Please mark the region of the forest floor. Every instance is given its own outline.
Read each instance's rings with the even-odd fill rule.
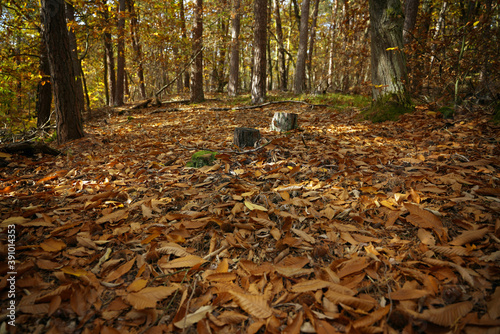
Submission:
[[[0,332],[23,333],[337,333],[498,333],[500,329],[500,129],[486,113],[476,112],[449,119],[423,105],[396,121],[374,124],[360,119],[357,107],[316,106],[294,103],[275,104],[248,110],[219,110],[229,102],[216,100],[196,105],[171,104],[157,108],[106,110],[85,125],[86,137],[57,148],[65,154],[26,156],[0,153],[9,165],[0,169],[1,315]],[[260,130],[265,147],[249,152],[239,152],[233,145],[234,127],[251,127]],[[268,131],[274,112],[297,112],[299,129],[283,133]],[[213,165],[197,168],[185,167],[194,152],[201,149],[219,151]]]

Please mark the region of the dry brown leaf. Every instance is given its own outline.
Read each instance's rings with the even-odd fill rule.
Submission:
[[[442,308],[434,309],[430,309],[426,310],[419,315],[419,318],[442,326],[449,327],[455,325],[460,319],[471,311],[473,307],[473,303],[469,301],[458,303],[446,306]]]
[[[98,224],[107,223],[105,222],[113,223],[121,220],[126,218],[128,215],[128,210],[126,209],[120,209],[105,215],[97,220],[96,223]]]
[[[186,249],[176,243],[171,242],[169,243],[161,243],[159,248],[156,249],[156,252],[158,252],[158,254],[170,254],[175,255],[179,257],[183,257],[191,255],[191,254],[186,251]]]
[[[356,328],[362,328],[370,326],[374,324],[385,316],[386,316],[389,311],[390,311],[391,307],[392,306],[388,305],[387,306],[376,310],[368,315],[357,320],[353,322],[353,327]]]
[[[283,329],[282,333],[287,334],[300,334],[301,327],[303,323],[303,311],[300,311],[295,317],[289,325],[284,329]]]
[[[66,248],[66,244],[63,241],[56,239],[51,238],[44,241],[44,242],[40,244],[40,246],[44,251],[51,252],[56,252],[60,251],[65,248]]]
[[[413,289],[407,289],[403,288],[398,290],[397,290],[388,294],[387,293],[387,297],[393,300],[407,300],[418,299],[422,297],[426,296],[430,294],[429,292],[425,290]]]
[[[488,232],[489,230],[488,228],[484,228],[482,229],[471,231],[466,231],[464,232],[449,243],[451,245],[457,246],[461,246],[483,238]]]
[[[130,271],[134,264],[136,260],[135,256],[134,258],[130,260],[110,273],[106,278],[105,281],[108,282],[112,282],[119,278]]]
[[[361,310],[367,312],[374,308],[376,304],[373,301],[359,298],[339,293],[331,289],[329,289],[325,294],[326,298],[335,303],[342,303],[347,305],[353,308]]]
[[[246,312],[252,316],[261,319],[269,318],[272,314],[272,310],[268,303],[264,297],[259,295],[251,295],[239,293],[232,291],[228,291],[234,298],[237,304]]]
[[[166,298],[176,291],[179,288],[175,286],[166,287],[168,286],[162,286],[158,287],[151,287],[145,288],[137,292],[132,292],[125,295],[125,300],[133,307],[138,310],[141,310],[147,308],[152,308],[156,307],[157,302]]]
[[[191,313],[187,315],[182,319],[174,323],[174,326],[181,329],[187,328],[193,325],[199,321],[207,317],[207,314],[212,312],[215,308],[215,307],[211,305],[207,305],[201,307],[193,313]]]
[[[175,259],[166,263],[161,263],[159,264],[160,268],[165,269],[187,268],[196,266],[206,262],[207,261],[198,256],[193,255],[189,255],[187,256]]]
[[[304,231],[293,228],[290,230],[295,233],[295,234],[303,239],[303,240],[312,244],[315,244],[315,239],[311,236],[305,232]]]

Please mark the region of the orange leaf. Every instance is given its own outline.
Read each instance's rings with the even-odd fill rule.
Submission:
[[[152,308],[156,307],[157,302],[166,298],[176,291],[179,287],[171,286],[162,286],[158,287],[151,287],[145,288],[138,292],[134,292],[130,293],[125,296],[126,301],[133,307],[139,310],[147,308]]]
[[[181,258],[175,259],[166,263],[161,263],[160,266],[163,269],[171,269],[180,268],[193,267],[195,266],[206,262],[207,261],[198,256],[193,255],[189,255]]]
[[[135,262],[136,258],[134,256],[134,258],[121,266],[114,271],[113,271],[107,276],[105,280],[106,282],[110,282],[114,281],[123,275],[130,271],[130,270],[133,266]]]
[[[260,319],[269,318],[272,314],[272,310],[263,296],[259,295],[251,295],[243,294],[231,291],[228,292],[234,297],[236,302],[244,311],[253,316]]]
[[[66,248],[66,244],[63,241],[51,238],[46,240],[42,243],[41,242],[40,246],[44,251],[51,252],[56,252],[60,251],[65,248]]]

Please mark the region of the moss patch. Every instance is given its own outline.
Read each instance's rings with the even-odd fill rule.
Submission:
[[[376,123],[386,121],[397,121],[401,115],[415,111],[414,110],[414,106],[410,103],[401,103],[396,95],[397,94],[387,94],[387,95],[378,99],[378,100],[373,102],[371,108],[362,114],[364,117],[366,119]]]
[[[187,162],[186,167],[202,168],[200,167],[212,165],[215,159],[216,152],[202,150],[194,153],[191,158],[191,161]]]

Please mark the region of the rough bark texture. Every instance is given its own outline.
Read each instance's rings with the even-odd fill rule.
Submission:
[[[280,90],[285,91],[287,90],[288,82],[288,75],[286,65],[284,42],[282,26],[281,20],[280,9],[280,0],[275,0],[275,5],[274,9],[276,26],[276,31],[278,46],[278,61],[279,73],[280,81],[279,79]]]
[[[112,36],[109,30],[110,29],[106,29],[103,35],[104,43],[106,68],[105,73],[105,81],[108,83],[104,86],[108,86],[107,95],[107,102],[109,106],[113,106],[116,93],[116,86],[115,63],[115,59],[112,46]],[[108,8],[106,4],[102,13],[104,21],[107,22],[109,18]]]
[[[75,72],[73,66],[65,16],[65,5],[63,0],[41,0],[41,8],[43,27],[43,32],[46,43],[50,68],[52,84],[54,89],[56,116],[57,114],[57,138],[59,145],[71,140],[80,138],[84,136],[81,118],[83,107],[82,101],[79,102],[76,96],[77,92],[75,81]]]
[[[144,74],[142,54],[142,47],[140,42],[140,38],[138,30],[138,21],[137,14],[135,10],[135,0],[128,0],[129,10],[131,19],[130,22],[130,29],[131,33],[132,47],[134,51],[134,60],[136,64],[137,68],[137,74],[139,81],[139,89],[141,98],[144,99],[146,98],[146,92]]]
[[[114,102],[115,106],[120,106],[124,104],[125,74],[125,35],[124,37],[125,30],[125,14],[126,6],[125,0],[119,0],[119,5],[118,22],[117,26],[118,30],[117,55],[117,70],[116,85],[115,100]]]
[[[239,54],[240,50],[239,36],[240,32],[240,0],[233,0],[232,6],[231,19],[232,17],[231,26],[231,43],[230,64],[228,88],[228,95],[233,97],[237,95],[239,91],[239,62],[240,58]]]
[[[405,7],[405,15],[403,31],[403,40],[405,45],[411,41],[412,37],[412,33],[415,27],[419,5],[419,0],[406,0]]]
[[[260,131],[256,129],[250,128],[235,128],[234,133],[234,142],[235,146],[242,148],[247,147],[254,147],[256,143],[260,140],[261,136]]]
[[[407,79],[406,61],[403,51],[403,14],[399,0],[369,0],[371,28],[371,49],[373,97],[376,100],[389,95],[391,99],[395,98],[399,104],[406,105],[409,101],[405,86]]]
[[[297,57],[294,86],[294,94],[300,94],[304,91],[305,85],[305,71],[307,52],[307,45],[309,32],[308,31],[309,12],[309,8],[310,0],[303,0],[302,4],[299,35],[299,45]]]
[[[266,95],[266,58],[267,26],[267,0],[254,0],[254,44],[253,65],[253,69],[251,87],[252,104],[256,104],[264,102]]]
[[[308,74],[309,80],[309,88],[312,90],[313,81],[312,64],[314,50],[314,46],[316,37],[316,29],[319,7],[319,0],[315,0],[314,5],[314,10],[313,10],[310,36],[309,41],[309,48],[307,54],[307,59],[306,66]]]
[[[52,87],[50,81],[50,68],[47,51],[46,44],[43,34],[41,34],[40,57],[39,69],[41,77],[41,79],[38,84],[37,91],[36,107],[37,121],[37,127],[41,127],[46,124],[50,117],[51,108],[52,102]]]
[[[75,19],[74,8],[71,2],[66,2],[66,17],[71,28],[68,30],[69,42],[70,47],[71,51],[73,65],[76,77],[75,78],[77,92],[77,97],[81,102],[83,106],[85,105],[84,94],[82,79],[82,72],[81,62],[78,55],[77,41],[73,26],[76,24]]]
[[[292,130],[297,128],[297,120],[298,114],[294,113],[276,112],[273,117],[273,118],[271,122],[270,129],[272,131],[278,131],[283,132]]]
[[[190,101],[194,103],[202,102],[204,100],[203,81],[203,53],[202,49],[203,45],[202,37],[203,33],[203,0],[196,0],[196,5],[195,10],[193,30],[193,55],[197,55],[194,61],[191,76],[191,90]]]

